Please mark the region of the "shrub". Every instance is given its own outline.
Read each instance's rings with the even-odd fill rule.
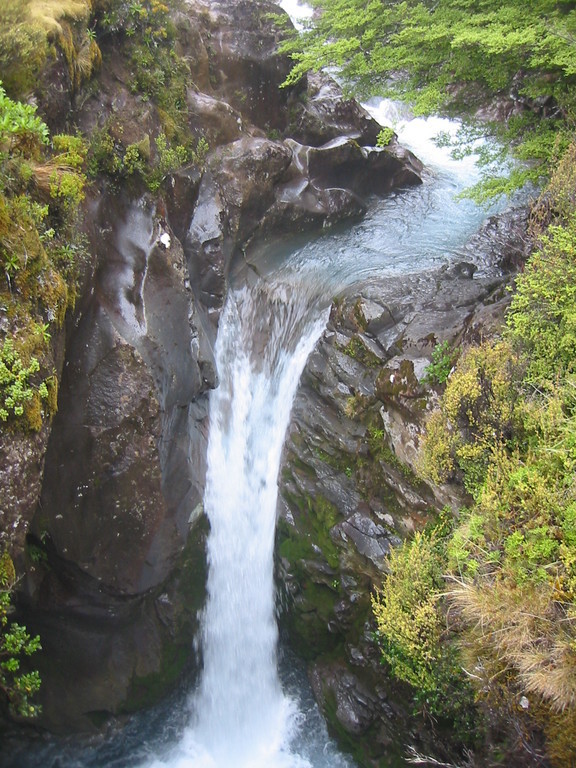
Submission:
[[[447,380],[453,367],[454,362],[458,352],[457,350],[452,350],[448,341],[446,340],[434,346],[431,356],[431,362],[425,369],[422,381],[432,385],[443,385]]]
[[[78,262],[84,252],[78,225],[79,205],[84,195],[85,176],[82,171],[86,150],[85,142],[78,136],[56,135],[50,140],[47,127],[36,115],[34,109],[11,100],[0,86],[0,192],[0,265],[4,278],[0,292],[8,323],[0,336],[0,420],[12,429],[40,430],[43,420],[55,413],[57,386],[50,347],[53,328],[62,326],[66,311],[74,297]]]
[[[36,107],[15,101],[7,96],[5,91],[0,82],[0,149],[10,152],[18,152],[29,156],[37,154],[41,146],[49,143],[49,132],[47,126],[36,114]]]
[[[572,214],[562,226],[551,226],[542,238],[540,248],[534,253],[522,274],[518,277],[516,290],[507,320],[511,339],[520,347],[528,362],[527,382],[540,386],[576,371],[576,214]]]
[[[474,723],[476,718],[471,688],[460,667],[453,633],[448,629],[442,602],[444,583],[442,575],[445,564],[445,548],[443,539],[434,528],[431,533],[417,533],[413,539],[390,553],[387,561],[389,572],[381,588],[371,599],[377,626],[376,638],[382,654],[382,659],[389,667],[394,676],[410,685],[414,690],[414,701],[423,712],[452,724],[464,742],[474,742],[476,735]]]
[[[38,359],[33,356],[27,364],[23,363],[21,356],[15,351],[12,339],[5,339],[0,350],[0,420],[4,422],[24,415],[26,405],[33,402],[36,393],[42,399],[48,399],[48,388],[45,380],[37,384],[33,384],[33,378],[40,370]]]
[[[12,610],[11,597],[16,578],[13,562],[8,554],[5,552],[0,555],[0,690],[7,701],[11,714],[22,717],[33,717],[39,714],[41,708],[31,701],[41,686],[40,674],[36,671],[22,671],[21,666],[21,658],[30,656],[41,649],[40,638],[30,636],[24,626],[10,621],[9,616]]]
[[[521,365],[507,342],[498,341],[469,348],[462,356],[458,365],[448,380],[439,410],[429,417],[427,432],[423,442],[421,467],[423,475],[434,482],[442,482],[450,478],[456,468],[462,472],[465,486],[470,493],[474,493],[481,487],[494,445],[500,441],[511,443],[519,439],[518,431],[521,425],[521,419],[517,411],[519,390],[518,373]]]

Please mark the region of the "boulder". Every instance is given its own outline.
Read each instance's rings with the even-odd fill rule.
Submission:
[[[342,135],[355,140],[361,145],[375,146],[379,132],[382,128],[356,100],[344,98],[341,88],[334,79],[323,73],[308,73],[304,82],[295,87],[291,93],[288,105],[289,122],[287,135],[302,144],[314,146],[319,146]]]

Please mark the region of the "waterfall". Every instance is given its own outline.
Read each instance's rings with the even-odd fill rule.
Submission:
[[[277,480],[283,443],[298,382],[307,359],[326,324],[329,309],[309,283],[308,290],[275,280],[262,280],[254,287],[242,287],[230,292],[220,322],[216,353],[220,385],[211,395],[205,509],[211,525],[208,543],[208,597],[203,619],[203,670],[200,685],[191,700],[192,724],[169,760],[153,766],[229,768],[304,768],[311,763],[290,751],[290,742],[297,728],[298,714],[294,702],[282,691],[277,670],[277,634],[273,572],[273,560],[278,489]]]
[[[172,711],[139,715],[123,730],[100,745],[71,744],[65,754],[60,742],[25,747],[10,768],[44,768],[64,764],[70,768],[347,768],[352,764],[333,747],[305,681],[296,680],[298,702],[285,692],[278,679],[276,657],[277,633],[274,608],[273,547],[276,516],[278,466],[294,393],[305,361],[326,324],[330,300],[366,279],[425,271],[462,258],[461,247],[487,217],[487,211],[456,195],[477,178],[469,157],[457,162],[430,140],[438,130],[454,132],[458,125],[437,119],[411,120],[390,103],[379,101],[368,105],[383,123],[393,123],[400,137],[428,161],[422,186],[391,193],[381,200],[373,200],[364,220],[281,246],[270,248],[250,263],[261,277],[232,288],[220,319],[216,354],[221,386],[211,394],[210,430],[205,508],[210,520],[208,599],[203,618],[201,642],[204,666],[199,687]],[[299,6],[294,0],[285,0],[286,5]]]

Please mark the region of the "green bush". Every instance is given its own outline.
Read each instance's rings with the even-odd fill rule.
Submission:
[[[0,83],[0,150],[7,152],[17,151],[28,156],[35,155],[43,144],[48,144],[49,140],[48,126],[36,115],[36,107],[13,100],[6,95],[6,91]]]
[[[51,340],[54,329],[62,326],[66,311],[73,301],[80,260],[85,252],[78,219],[86,181],[83,170],[87,147],[80,136],[56,135],[50,140],[48,129],[30,106],[19,104],[8,97],[0,85],[0,272],[3,278],[0,284],[0,297],[8,324],[0,336],[0,419],[11,429],[39,430],[44,420],[50,418],[56,410],[57,381],[54,373]]]
[[[462,472],[466,487],[473,492],[474,501],[469,510],[460,512],[460,520],[446,541],[446,573],[453,584],[445,596],[452,619],[457,622],[461,664],[471,672],[480,703],[499,718],[499,726],[512,737],[521,731],[527,749],[544,737],[549,761],[560,768],[576,763],[576,744],[566,736],[576,723],[576,403],[576,317],[575,308],[576,219],[570,202],[576,198],[576,176],[570,165],[576,151],[571,146],[537,206],[533,224],[540,244],[518,279],[507,320],[506,340],[467,349],[449,379],[438,409],[429,419],[423,465],[428,478],[437,483]],[[519,717],[518,696],[524,696],[529,706]]]
[[[469,348],[462,355],[458,364],[448,380],[439,411],[430,416],[422,450],[421,471],[424,476],[435,482],[443,482],[453,477],[455,470],[460,470],[467,490],[473,494],[481,487],[494,446],[500,441],[509,442],[519,439],[521,419],[518,413],[518,397],[520,384],[516,376],[521,367],[508,342],[498,341]],[[443,356],[438,363],[442,372],[446,371],[448,364]]]
[[[425,368],[423,382],[433,385],[441,385],[446,382],[453,366],[458,350],[452,350],[449,342],[446,340],[435,346],[432,352],[430,364]]]
[[[445,590],[443,575],[446,565],[445,542],[437,530],[430,533],[416,533],[413,539],[391,552],[387,561],[389,572],[381,588],[371,599],[377,626],[376,639],[384,660],[395,677],[410,685],[414,692],[414,700],[419,710],[452,726],[461,740],[469,744],[476,741],[478,724],[472,689],[461,668],[455,643],[455,634],[448,629],[442,595]]]
[[[0,350],[0,420],[5,422],[11,417],[18,417],[24,414],[25,405],[33,399],[36,391],[44,400],[49,396],[45,381],[35,386],[30,379],[41,369],[38,360],[33,356],[26,366],[15,350],[11,339],[5,339]]]
[[[523,273],[519,275],[507,322],[513,340],[521,346],[523,353],[528,358],[527,382],[540,386],[576,372],[576,213],[572,214],[562,226],[551,226],[542,237],[540,247],[532,256]]]
[[[0,692],[7,702],[10,712],[14,715],[22,717],[34,717],[40,713],[40,707],[33,703],[33,698],[40,688],[41,680],[38,671],[23,671],[21,667],[22,657],[28,657],[41,649],[40,638],[30,636],[25,627],[15,622],[11,622],[9,617],[12,610],[11,597],[16,578],[13,562],[5,551],[0,556]]]

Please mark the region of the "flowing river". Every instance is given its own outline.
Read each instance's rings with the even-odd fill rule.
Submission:
[[[200,644],[204,669],[198,687],[155,711],[135,718],[121,733],[93,744],[60,743],[20,749],[12,766],[52,768],[113,768],[352,768],[352,761],[339,753],[330,740],[304,681],[291,664],[279,664],[273,569],[278,474],[282,447],[298,382],[308,356],[325,327],[332,298],[367,277],[419,271],[457,259],[460,248],[488,214],[469,201],[456,200],[458,193],[477,178],[472,159],[454,162],[446,150],[437,149],[430,138],[441,130],[456,130],[448,121],[400,119],[390,104],[382,102],[370,108],[382,123],[393,119],[401,140],[427,163],[423,185],[373,201],[367,216],[355,226],[339,227],[282,251],[262,255],[255,270],[245,268],[235,279],[222,314],[217,343],[217,362],[221,385],[212,393],[205,508],[210,520],[208,596]]]

